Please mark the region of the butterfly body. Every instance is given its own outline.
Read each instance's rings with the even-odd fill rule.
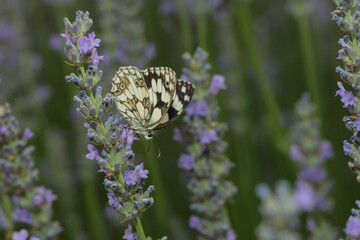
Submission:
[[[165,67],[157,67],[141,70],[132,66],[120,67],[112,80],[112,87],[111,91],[115,98],[117,108],[122,115],[129,121],[131,127],[138,133],[144,135],[147,140],[153,138],[153,131],[165,127],[175,120],[183,111],[189,103],[194,92],[194,88],[191,83],[177,79],[176,74],[172,69]]]

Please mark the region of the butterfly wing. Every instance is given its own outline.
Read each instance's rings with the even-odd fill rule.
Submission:
[[[146,86],[145,81],[142,74],[139,69],[135,67],[130,66],[128,67],[120,67],[112,80],[112,86],[111,93],[115,96],[116,104],[117,108],[122,115],[130,122],[135,129],[137,128],[144,127],[146,123],[150,117],[151,107],[150,103],[149,92]]]
[[[150,106],[150,116],[146,125],[146,128],[150,130],[156,128],[162,121],[171,105],[175,91],[177,79],[176,74],[173,70],[167,67],[153,67],[142,71],[143,77],[145,81],[147,88],[149,92]]]
[[[176,91],[170,106],[167,112],[162,120],[154,129],[155,130],[160,129],[165,127],[175,120],[177,119],[177,118],[184,110],[190,102],[192,97],[194,93],[194,86],[189,82],[181,80],[178,80],[176,86]]]

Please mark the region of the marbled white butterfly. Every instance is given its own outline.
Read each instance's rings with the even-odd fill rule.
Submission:
[[[181,80],[177,80],[175,71],[167,67],[155,67],[140,71],[137,67],[129,66],[127,67],[120,67],[112,80],[112,87],[111,91],[115,98],[117,108],[122,115],[129,121],[130,125],[136,132],[144,135],[146,139],[152,139],[154,130],[160,129],[165,127],[175,120],[183,111],[189,103],[194,93],[194,88],[192,84],[186,81]]]

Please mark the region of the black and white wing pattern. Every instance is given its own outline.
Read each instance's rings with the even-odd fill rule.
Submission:
[[[111,91],[116,100],[116,105],[120,113],[127,119],[134,130],[151,138],[152,131],[165,127],[177,118],[183,111],[189,103],[194,92],[194,88],[191,83],[177,79],[176,74],[173,70],[167,67],[155,67],[146,69],[141,71],[135,67],[130,66],[128,67],[120,67],[112,80],[112,87]]]
[[[141,126],[145,126],[146,122],[150,119],[151,107],[149,93],[144,81],[143,76],[139,69],[135,67],[130,66],[128,67],[120,67],[112,80],[112,86],[111,93],[115,96],[117,108],[124,118],[126,118],[135,129],[139,128]]]
[[[166,114],[160,123],[158,124],[154,130],[160,129],[165,127],[177,119],[177,118],[184,110],[190,102],[194,93],[194,86],[189,82],[181,80],[178,80],[176,86],[176,90],[173,99],[169,108]]]
[[[147,129],[151,130],[157,127],[161,123],[165,116],[171,104],[175,92],[177,79],[176,74],[173,70],[167,67],[153,67],[142,71],[143,76],[147,87],[148,88],[151,108],[151,117],[147,125]]]

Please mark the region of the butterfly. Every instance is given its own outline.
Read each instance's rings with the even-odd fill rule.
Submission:
[[[167,67],[154,67],[142,70],[132,66],[126,67],[120,67],[112,80],[112,87],[111,92],[115,98],[115,102],[118,110],[129,123],[131,128],[136,132],[142,134],[147,139],[152,139],[154,135],[153,131],[163,128],[170,124],[182,113],[189,103],[194,93],[194,86],[189,82],[181,80],[177,80],[175,71]]]

